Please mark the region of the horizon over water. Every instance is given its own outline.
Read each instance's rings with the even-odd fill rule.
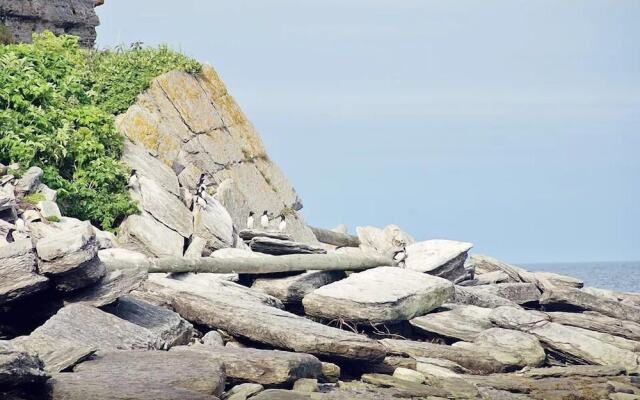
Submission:
[[[636,292],[640,293],[640,261],[608,261],[606,262],[561,262],[529,263],[517,264],[528,270],[535,272],[551,272],[571,276],[583,280],[586,287],[594,287],[624,292]]]

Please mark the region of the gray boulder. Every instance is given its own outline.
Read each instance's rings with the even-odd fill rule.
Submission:
[[[252,251],[274,255],[299,254],[325,254],[327,251],[323,248],[316,246],[292,241],[263,237],[254,237],[249,244]]]
[[[106,274],[105,266],[100,261],[97,256],[98,248],[94,231],[89,222],[85,222],[76,227],[66,230],[57,231],[37,241],[36,248],[39,260],[39,271],[52,279],[57,290],[64,291],[73,291],[96,282]]]
[[[465,287],[457,285],[455,287],[455,295],[453,301],[455,304],[470,305],[487,308],[496,308],[502,306],[507,306],[520,307],[516,303],[503,297],[498,296],[487,291],[477,290],[477,287]]]
[[[454,307],[450,310],[429,314],[412,319],[410,323],[419,330],[439,335],[458,339],[466,341],[472,341],[476,339],[480,333],[494,326],[489,318],[492,310],[488,308],[479,307],[471,305],[460,305]]]
[[[507,299],[518,304],[525,304],[539,301],[541,296],[540,290],[533,283],[500,283],[498,284],[485,285],[474,287],[470,289],[476,293],[486,293]]]
[[[406,249],[406,258],[405,263],[407,269],[430,274],[448,279],[453,281],[465,275],[466,272],[464,266],[468,251],[474,246],[470,243],[459,242],[448,240],[429,240],[408,245]]]
[[[155,219],[150,214],[143,214],[139,215],[131,215],[121,224],[118,238],[125,248],[139,252],[151,257],[175,256],[178,257],[182,256],[184,247],[184,237],[175,231],[169,228]]]
[[[425,314],[441,305],[452,297],[454,292],[453,284],[444,279],[431,276],[417,272],[394,267],[380,267],[353,274],[347,278],[319,288],[304,297],[303,302],[305,312],[309,315],[330,319],[342,319],[359,323],[389,323],[403,321]]]
[[[37,265],[36,254],[33,245],[30,240],[22,240],[0,246],[0,305],[15,300],[20,299],[48,288],[49,281],[46,277],[42,276],[37,273]]]
[[[299,304],[306,295],[321,287],[343,279],[347,275],[342,271],[309,271],[304,273],[291,276],[259,278],[254,281],[252,288],[263,292],[277,298],[286,304]]]
[[[43,369],[42,361],[36,356],[28,354],[24,352],[10,351],[4,350],[0,347],[0,391],[4,388],[23,385],[32,387],[41,384],[47,380],[49,376]]]
[[[23,195],[31,193],[35,191],[40,184],[43,173],[42,169],[34,166],[29,168],[22,176],[22,177],[15,182],[15,189],[17,194]]]

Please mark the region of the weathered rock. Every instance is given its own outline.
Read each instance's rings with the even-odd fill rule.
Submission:
[[[156,220],[151,215],[145,214],[140,215],[131,215],[121,224],[118,238],[125,248],[146,254],[145,255],[152,257],[173,256],[182,256],[184,245],[184,237]]]
[[[428,377],[447,378],[460,377],[459,373],[455,372],[448,368],[438,365],[431,363],[417,362],[416,367],[416,371],[420,372],[423,376]]]
[[[429,241],[420,242],[409,245],[406,249],[407,258],[405,259],[406,268],[416,271],[430,274],[448,279],[452,281],[464,275],[465,275],[464,263],[467,257],[467,252],[472,248],[473,244],[446,240],[427,240]]]
[[[6,187],[0,187],[0,211],[10,210],[15,209],[17,205],[13,187],[9,185]]]
[[[361,377],[362,381],[371,384],[382,387],[392,387],[398,389],[400,389],[402,394],[413,397],[423,398],[430,396],[442,397],[446,398],[449,394],[445,391],[431,386],[423,385],[418,383],[397,378],[392,376],[381,374],[366,374]]]
[[[37,188],[36,191],[37,193],[41,194],[46,201],[56,202],[57,198],[57,191],[48,187],[46,184],[41,183]]]
[[[15,191],[21,195],[29,194],[35,191],[39,185],[41,178],[43,174],[43,170],[39,167],[33,166],[28,169],[22,176],[21,178],[16,181],[15,186]]]
[[[128,140],[124,140],[122,159],[131,169],[135,171],[137,176],[146,178],[153,181],[170,193],[176,196],[180,196],[180,190],[177,177],[171,168],[154,157],[146,150],[141,146],[134,144]]]
[[[161,348],[162,341],[159,336],[144,328],[92,307],[79,304],[71,304],[63,308],[43,325],[38,328],[26,337],[21,337],[12,341],[25,351],[37,353],[44,363],[47,370],[63,370],[69,365],[61,365],[61,360],[66,360],[68,356],[66,352],[71,348],[81,348],[86,353],[91,353],[90,348],[104,350],[137,349],[147,350]]]
[[[422,384],[425,380],[425,376],[421,373],[412,369],[409,369],[400,367],[395,369],[392,376],[395,378],[403,380],[417,383]]]
[[[321,362],[315,357],[308,354],[288,352],[273,350],[262,350],[246,348],[215,347],[196,344],[191,346],[181,346],[175,347],[170,351],[183,352],[204,352],[224,365],[227,377],[234,382],[250,382],[268,385],[276,385],[288,383],[292,383],[301,378],[318,378],[322,372]]]
[[[568,365],[570,366],[558,367],[534,368],[518,373],[523,376],[537,379],[544,378],[552,378],[578,376],[593,377],[615,376],[624,375],[626,371],[624,368],[617,366],[605,366],[583,365]]]
[[[53,233],[37,241],[36,246],[39,261],[39,271],[53,280],[56,288],[61,291],[71,291],[93,284],[107,273],[105,267],[99,260],[97,256],[98,250],[94,231],[90,223],[86,222],[76,227]]]
[[[578,288],[582,288],[585,282],[577,278],[572,277],[554,273],[546,272],[534,272],[531,273],[536,280],[545,280],[550,281],[552,285],[557,286],[564,286]]]
[[[33,246],[30,240],[21,240],[16,242],[0,246],[0,304],[2,304],[22,298],[46,289],[49,283],[47,278],[37,274],[37,266],[36,254]]]
[[[263,292],[277,298],[286,304],[295,303],[300,303],[305,296],[315,290],[326,285],[343,279],[346,274],[342,271],[310,271],[301,274],[283,277],[268,277],[256,279],[252,285],[252,288]]]
[[[177,196],[167,190],[157,182],[144,176],[137,177],[138,185],[132,191],[132,197],[138,201],[141,209],[148,213],[158,221],[185,238],[190,238],[194,231],[194,224],[193,217],[190,211]]]
[[[167,349],[175,346],[187,344],[193,335],[193,326],[174,312],[131,296],[124,296],[119,298],[117,303],[108,306],[102,309],[122,319],[143,327],[158,335],[163,341],[162,348]]]
[[[472,288],[471,290],[476,293],[488,293],[496,296],[505,298],[517,304],[525,304],[539,301],[541,294],[540,290],[536,286],[535,284],[529,283],[499,283],[501,284],[484,285]]]
[[[547,348],[562,355],[568,359],[577,363],[586,363],[600,365],[618,365],[630,368],[637,368],[640,362],[640,355],[605,342],[583,332],[578,328],[566,326],[549,321],[547,316],[543,313],[526,311],[509,307],[499,307],[492,312],[491,319],[498,326],[511,329],[517,329],[535,336]]]
[[[236,385],[233,387],[222,396],[222,400],[245,400],[250,397],[264,390],[264,388],[262,385],[253,383],[244,383],[242,384]]]
[[[134,268],[120,268],[116,254],[128,254],[132,253],[134,257],[143,255],[123,249],[112,249],[118,251],[104,254],[104,250],[99,252],[100,261],[105,265],[107,271],[106,275],[93,284],[69,294],[65,298],[65,303],[80,303],[96,307],[101,307],[115,302],[118,298],[127,294],[139,287],[148,277],[146,270]]]
[[[58,221],[63,217],[58,206],[55,202],[46,200],[44,201],[40,201],[37,205],[38,210],[44,219],[51,221]]]
[[[453,284],[447,280],[408,270],[394,267],[380,267],[351,275],[346,279],[321,287],[303,298],[304,311],[309,315],[332,319],[342,319],[359,323],[390,323],[408,320],[417,316],[423,315],[438,307],[453,296]]]
[[[94,227],[94,231],[96,236],[96,240],[98,245],[99,250],[114,248],[119,247],[119,244],[116,237],[113,233],[105,231],[100,230]]]
[[[321,378],[323,382],[335,383],[339,381],[341,374],[341,368],[337,365],[332,363],[326,362],[322,362],[322,374]]]
[[[307,400],[311,397],[309,394],[279,389],[269,389],[259,393],[255,396],[251,397],[251,400]]]
[[[394,225],[390,225],[382,229],[370,226],[364,227],[357,227],[356,230],[361,247],[365,249],[370,249],[382,254],[388,255],[404,249],[407,246],[416,242],[411,236],[404,232],[398,227]]]
[[[234,243],[234,239],[233,220],[224,206],[215,199],[209,196],[205,207],[196,206],[194,210],[194,231],[196,235],[205,239],[207,243],[207,250],[214,251],[222,248],[233,247]]]
[[[318,380],[314,379],[302,378],[304,379],[299,379],[294,383],[293,387],[293,391],[303,393],[313,393],[318,391]]]
[[[610,317],[594,312],[573,313],[565,312],[551,312],[547,314],[550,318],[552,322],[556,322],[565,325],[572,326],[623,337],[631,340],[640,341],[640,324],[630,321]]]
[[[205,295],[200,293],[196,294],[187,289],[172,285],[159,285],[153,282],[143,284],[143,290],[139,293],[143,298],[157,304],[165,304],[191,322],[217,329],[221,329],[234,336],[248,339],[255,342],[264,343],[278,348],[328,357],[373,362],[381,360],[385,355],[385,350],[380,344],[363,336],[322,325],[279,309],[265,305],[258,301],[243,300],[235,297],[210,291]]]
[[[237,300],[259,303],[279,308],[284,308],[283,304],[276,298],[255,290],[252,290],[236,283],[215,277],[216,274],[196,274],[184,276],[182,280],[178,280],[167,277],[162,274],[150,274],[149,281],[163,286],[174,288],[177,290],[186,292],[206,298],[218,299],[221,296],[227,296],[232,297]],[[204,275],[201,280],[199,275]]]
[[[254,237],[249,244],[251,250],[262,253],[274,255],[297,254],[325,254],[326,250],[320,247],[297,242],[263,237]]]
[[[546,359],[545,351],[536,337],[526,333],[507,329],[497,328],[491,328],[484,331],[477,336],[473,343],[461,342],[454,343],[453,346],[470,349],[484,351],[490,354],[504,364],[519,368],[527,366],[532,367],[540,366]]]
[[[210,255],[206,250],[207,242],[205,239],[198,236],[194,236],[191,240],[187,249],[185,252],[184,256],[190,258],[197,258]]]
[[[473,341],[482,332],[494,326],[489,318],[492,309],[466,305],[460,305],[448,311],[433,313],[412,319],[410,323],[419,330],[466,341]]]
[[[236,227],[244,229],[249,211],[260,213],[265,209],[272,215],[288,214],[287,232],[296,240],[311,243],[315,241],[313,234],[296,212],[301,206],[299,198],[280,170],[267,157],[264,146],[253,128],[231,97],[213,69],[207,65],[198,76],[175,71],[156,77],[147,91],[139,96],[137,102],[115,121],[120,132],[160,161],[173,169],[183,187],[194,192],[200,177],[204,173],[217,189],[215,197],[228,211]]]
[[[120,351],[116,352],[105,352],[95,359],[83,363],[75,368],[75,372],[56,374],[48,383],[52,400],[68,399],[73,400],[82,400],[90,398],[101,399],[179,400],[214,399],[221,395],[224,389],[225,381],[224,367],[209,354],[197,352],[159,352],[153,351],[141,352]]]
[[[457,304],[470,305],[487,308],[496,308],[502,306],[506,306],[519,307],[519,305],[507,299],[488,292],[479,290],[475,287],[465,287],[457,285],[455,287],[455,293],[453,301]]]
[[[606,298],[620,302],[627,305],[640,307],[640,294],[636,293],[623,292],[615,291],[604,289],[588,287],[583,289],[583,291],[594,295],[600,297]]]
[[[557,287],[544,291],[539,303],[556,308],[560,308],[567,307],[584,311],[594,311],[610,317],[627,320],[640,323],[640,307],[638,307],[602,297],[597,296],[579,289],[564,287]]]
[[[224,347],[224,341],[222,337],[219,332],[215,331],[209,331],[209,332],[205,334],[202,338],[202,343],[205,345],[217,347]]]
[[[280,232],[276,231],[268,231],[253,229],[244,229],[239,232],[239,237],[246,241],[251,241],[253,238],[260,237],[275,239],[286,241],[292,241],[291,236],[285,233]]]
[[[42,363],[38,357],[22,352],[7,351],[0,348],[0,389],[13,386],[26,385],[35,385],[40,384],[47,380],[49,376],[44,372]]]
[[[475,285],[488,285],[492,284],[513,282],[513,279],[503,271],[493,271],[482,274],[475,274]]]
[[[384,339],[380,341],[387,349],[389,353],[413,357],[420,357],[439,358],[455,362],[471,371],[482,373],[489,373],[500,372],[508,369],[508,366],[502,363],[490,354],[485,352],[476,350],[459,348],[425,342],[419,342],[407,340]]]
[[[71,1],[55,0],[32,0],[28,1],[3,1],[0,5],[0,13],[3,17],[3,22],[18,42],[31,42],[33,32],[51,31],[57,34],[68,34],[80,37],[80,43],[86,47],[93,47],[96,37],[96,28],[99,24],[99,20],[93,7],[103,4],[103,0],[75,0]]]
[[[354,247],[358,247],[360,245],[360,241],[357,237],[349,235],[346,231],[346,226],[343,232],[339,232],[332,230],[328,230],[314,227],[310,227],[317,239],[322,243],[328,244],[336,246]]]

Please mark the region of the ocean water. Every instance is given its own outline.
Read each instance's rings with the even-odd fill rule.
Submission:
[[[635,261],[631,262],[613,262],[557,263],[533,264],[522,265],[523,268],[532,271],[541,271],[552,272],[572,276],[584,280],[586,286],[596,287],[606,289],[628,292],[636,292],[640,293],[640,261]]]

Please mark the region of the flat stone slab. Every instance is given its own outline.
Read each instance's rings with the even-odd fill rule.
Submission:
[[[432,313],[412,319],[409,323],[420,330],[439,335],[458,339],[466,341],[473,341],[481,332],[494,326],[489,317],[491,313],[492,309],[468,305],[460,305],[450,310],[436,313]]]
[[[346,275],[343,271],[308,271],[308,272],[291,276],[279,277],[263,277],[256,279],[252,285],[252,289],[258,290],[277,298],[286,304],[300,303],[305,296],[315,290],[321,287],[343,279]]]
[[[327,251],[324,248],[303,243],[286,240],[277,239],[265,237],[255,237],[248,243],[251,250],[262,253],[274,255],[299,254],[326,254]]]
[[[484,285],[473,287],[471,290],[477,293],[487,293],[510,300],[517,304],[523,304],[536,302],[540,300],[541,292],[534,283],[499,283],[498,284]]]
[[[386,351],[378,342],[361,335],[323,325],[274,307],[269,306],[252,297],[239,298],[213,290],[193,294],[189,287],[181,286],[162,281],[154,282],[146,282],[135,294],[155,304],[166,305],[191,322],[214,329],[221,329],[234,336],[269,345],[276,348],[311,354],[319,356],[352,361],[377,362],[384,358]]]
[[[35,250],[30,240],[22,240],[0,246],[0,305],[41,291],[47,288],[49,283],[49,279],[37,273],[37,263]]]
[[[508,306],[519,307],[518,304],[505,298],[484,290],[478,290],[478,287],[467,287],[456,285],[455,288],[455,293],[453,302],[457,304],[468,305],[473,305],[486,308],[496,308],[502,306]]]
[[[615,335],[636,341],[640,341],[640,324],[630,321],[610,317],[594,312],[573,313],[567,312],[551,312],[547,313],[552,322],[556,322],[564,325],[573,326],[594,331]]]
[[[309,354],[288,352],[275,350],[263,350],[248,348],[217,347],[205,345],[177,346],[170,351],[181,352],[202,352],[207,354],[224,365],[227,376],[233,383],[249,382],[267,385],[275,385],[290,384],[301,378],[316,378],[322,375],[322,363],[315,357]]]
[[[28,352],[37,354],[43,361],[47,370],[62,370],[78,360],[68,360],[68,354],[71,349],[79,350],[78,357],[86,356],[97,349],[104,350],[115,350],[134,349],[145,350],[158,349],[162,347],[162,340],[159,336],[147,329],[124,320],[96,308],[80,304],[71,304],[64,307],[46,322],[27,336],[14,339],[12,343]]]
[[[583,363],[599,365],[617,365],[632,369],[638,368],[640,364],[640,354],[607,342],[601,337],[597,337],[579,328],[563,325],[549,321],[549,317],[544,313],[533,311],[527,311],[510,307],[500,307],[493,310],[490,319],[498,326],[509,329],[516,329],[534,335],[547,349],[563,355],[566,359],[574,363]]]
[[[193,352],[131,351],[103,352],[97,358],[83,363],[76,367],[73,373],[56,373],[47,384],[51,395],[51,400],[78,400],[95,399],[128,400],[132,399],[141,400],[214,400],[223,393],[225,384],[225,374],[223,365],[207,353]]]
[[[331,319],[342,319],[358,323],[390,323],[408,320],[417,316],[423,315],[438,307],[453,296],[454,292],[453,284],[446,280],[417,272],[395,267],[380,267],[353,274],[346,279],[324,286],[312,292],[303,299],[303,304],[307,315]]]
[[[450,346],[407,340],[387,339],[379,340],[387,349],[390,354],[394,354],[416,358],[421,357],[445,359],[456,363],[470,371],[483,374],[502,372],[509,369],[509,366],[504,364],[498,360],[489,353],[474,349],[458,348]]]
[[[285,233],[274,231],[268,231],[253,229],[244,229],[239,232],[240,238],[246,241],[250,241],[254,238],[259,237],[264,237],[268,238],[288,241],[292,240],[291,236]],[[256,217],[259,219],[259,216]]]
[[[102,309],[122,319],[143,327],[158,335],[163,340],[162,349],[168,349],[175,346],[188,344],[194,333],[193,326],[178,314],[165,308],[157,306],[132,296],[124,296],[119,298],[117,302]]]
[[[450,280],[454,280],[465,274],[464,263],[467,257],[467,252],[474,246],[470,243],[453,241],[449,240],[429,240],[412,244],[406,247],[406,256],[405,264],[407,269],[442,277]]]

